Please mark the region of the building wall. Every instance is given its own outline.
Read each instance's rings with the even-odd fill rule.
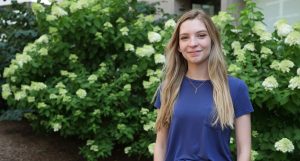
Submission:
[[[273,24],[279,19],[283,18],[287,20],[289,24],[293,24],[297,22],[300,22],[300,0],[255,0],[255,3],[256,1],[258,7],[262,9],[261,10],[263,13],[265,17],[265,21],[264,21],[270,31],[274,30]]]

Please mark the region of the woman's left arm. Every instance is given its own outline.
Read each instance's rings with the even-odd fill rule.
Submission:
[[[245,114],[247,115],[243,115],[235,119],[235,131],[236,137],[237,155],[237,161],[250,161],[251,159],[251,119],[250,114]]]

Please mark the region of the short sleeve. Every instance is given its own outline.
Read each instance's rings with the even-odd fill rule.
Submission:
[[[160,94],[160,89],[158,92],[157,90],[156,99],[154,103],[154,108],[155,106],[158,110],[159,109],[161,105]]]
[[[243,115],[250,113],[254,111],[253,108],[252,104],[250,100],[248,89],[248,88],[244,81],[240,81],[239,86],[237,90],[236,96],[233,103],[234,105],[235,114],[235,118],[237,118]]]

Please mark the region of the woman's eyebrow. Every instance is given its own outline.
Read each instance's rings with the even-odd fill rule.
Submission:
[[[200,30],[196,32],[197,34],[200,33],[207,33],[207,30]],[[181,33],[180,36],[189,35],[188,33]]]

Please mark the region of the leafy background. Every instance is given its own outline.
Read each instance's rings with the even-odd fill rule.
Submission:
[[[86,159],[91,161],[110,156],[113,149],[117,147],[122,147],[127,155],[150,158],[153,151],[153,143],[155,138],[154,125],[156,114],[151,104],[152,97],[160,81],[161,69],[164,62],[164,48],[172,33],[176,17],[165,15],[157,20],[154,15],[156,11],[155,6],[135,1],[115,0],[92,0],[87,2],[82,0],[66,0],[59,3],[53,3],[49,6],[44,6],[38,3],[32,5],[32,11],[25,16],[36,18],[31,24],[36,24],[38,28],[32,27],[37,35],[27,34],[33,36],[34,41],[28,40],[21,41],[28,44],[19,51],[10,52],[7,57],[16,57],[7,64],[2,60],[1,65],[6,66],[3,72],[5,82],[2,86],[2,96],[10,107],[24,111],[24,117],[29,120],[36,130],[49,133],[56,132],[63,136],[75,136],[86,141],[86,145],[81,148],[81,153]],[[265,30],[263,23],[263,15],[252,1],[246,0],[246,4],[238,19],[232,17],[236,12],[233,8],[227,12],[222,12],[212,18],[221,31],[223,48],[228,64],[230,74],[242,78],[248,85],[255,111],[252,115],[253,134],[252,160],[297,160],[299,156],[300,139],[299,118],[299,72],[299,55],[300,47],[299,25],[289,26],[284,20],[278,21],[272,34]],[[275,148],[275,144],[282,138],[288,138],[289,142],[282,148]],[[288,25],[288,30],[287,34],[282,34],[282,24]],[[235,153],[235,142],[232,138],[231,150]],[[8,47],[15,48],[15,44],[5,45],[5,51]],[[285,153],[284,148],[290,151]]]

